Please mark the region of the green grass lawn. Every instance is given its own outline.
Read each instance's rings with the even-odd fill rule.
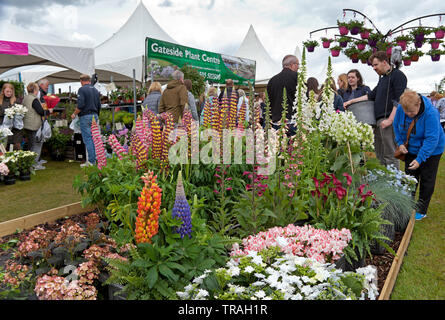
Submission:
[[[445,160],[442,159],[439,169],[435,191],[430,206],[427,218],[415,224],[411,240],[394,288],[391,298],[393,300],[445,300]],[[30,181],[17,181],[15,185],[7,186],[0,184],[0,222],[80,201],[80,196],[72,189],[72,183],[75,176],[82,173],[78,162],[59,162],[49,161],[46,165],[46,170],[37,171]]]
[[[27,215],[58,207],[80,201],[81,197],[75,191],[72,187],[73,180],[76,175],[82,173],[79,162],[70,162],[66,161],[62,162],[53,161],[49,161],[44,165],[47,169],[37,171],[31,177],[31,181],[21,181],[17,179],[15,184],[7,186],[2,181],[0,184],[0,222],[2,222]]]
[[[444,300],[445,298],[445,162],[444,157],[442,157],[436,181],[435,191],[432,198],[426,218],[415,223],[412,237],[395,285],[391,298],[393,300]]]

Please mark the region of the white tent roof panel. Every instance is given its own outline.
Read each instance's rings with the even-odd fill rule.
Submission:
[[[281,71],[280,65],[273,60],[267,52],[258,37],[252,25],[251,25],[245,37],[238,50],[236,51],[235,56],[251,59],[256,61],[256,83],[259,83],[265,80],[269,79],[276,74]]]

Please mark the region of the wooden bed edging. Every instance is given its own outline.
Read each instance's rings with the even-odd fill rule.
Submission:
[[[71,204],[33,214],[28,215],[18,218],[4,222],[0,223],[0,237],[13,234],[18,230],[24,230],[29,229],[40,224],[43,224],[47,222],[51,222],[66,216],[70,216],[90,211],[95,208],[89,207],[84,208],[81,206],[81,202],[77,202]]]
[[[19,230],[24,230],[29,229],[38,225],[57,220],[66,216],[70,216],[90,211],[94,209],[93,207],[89,207],[83,208],[80,201],[71,204],[48,210],[18,218],[8,221],[0,223],[0,237],[12,234]],[[397,252],[397,254],[394,259],[384,285],[380,294],[378,300],[389,300],[397,278],[398,273],[402,264],[404,256],[409,244],[413,230],[415,221],[415,217],[413,213],[404,234]]]
[[[384,285],[380,294],[378,300],[389,300],[397,278],[405,254],[409,244],[414,227],[415,221],[415,214],[414,211],[406,229],[398,249],[397,254],[394,259],[389,272],[385,281]]]

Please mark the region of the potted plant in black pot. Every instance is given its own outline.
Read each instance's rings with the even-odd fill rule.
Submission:
[[[23,181],[26,181],[31,179],[31,173],[33,172],[33,168],[32,168],[35,162],[37,154],[35,152],[29,151],[25,151],[19,150],[21,151],[16,151],[17,155],[17,164],[19,172],[19,179]]]
[[[11,185],[15,184],[16,180],[16,177],[19,173],[17,161],[17,157],[15,152],[7,152],[1,156],[0,157],[0,162],[7,166],[8,170],[8,174],[4,176],[4,184],[7,185]]]
[[[427,55],[431,56],[431,60],[434,62],[436,62],[440,60],[440,56],[443,54],[445,54],[445,51],[443,50],[435,49],[431,49],[431,50],[427,52]]]
[[[350,30],[351,34],[351,35],[355,35],[359,34],[363,27],[364,23],[360,21],[356,20],[350,20],[348,24],[348,29]]]
[[[344,36],[342,36],[336,39],[338,42],[340,47],[342,48],[346,48],[348,44],[351,40],[351,38]]]
[[[416,48],[421,48],[425,40],[425,36],[431,33],[433,31],[429,29],[422,27],[417,27],[411,31],[411,35],[413,36]]]
[[[303,42],[303,45],[307,48],[308,52],[314,52],[315,47],[319,46],[318,42],[315,40],[310,40]]]
[[[57,127],[53,127],[52,134],[51,138],[47,141],[50,151],[52,159],[58,161],[65,161],[65,152],[67,148],[69,141],[71,141],[72,131],[66,128],[62,129]]]

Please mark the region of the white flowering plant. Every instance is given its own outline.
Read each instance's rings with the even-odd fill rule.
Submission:
[[[13,152],[8,152],[0,156],[0,162],[5,164],[8,167],[10,176],[11,175],[15,175],[19,174],[18,164],[18,160],[15,153]]]
[[[319,262],[313,259],[283,253],[279,247],[271,247],[258,251],[251,251],[245,256],[238,259],[234,258],[228,261],[225,267],[214,270],[206,270],[201,276],[196,278],[181,291],[177,293],[178,298],[185,300],[214,300],[346,300],[363,300],[368,299],[375,300],[378,295],[377,285],[376,287],[377,270],[371,266],[359,269],[354,272],[344,272],[335,268],[334,264]]]

